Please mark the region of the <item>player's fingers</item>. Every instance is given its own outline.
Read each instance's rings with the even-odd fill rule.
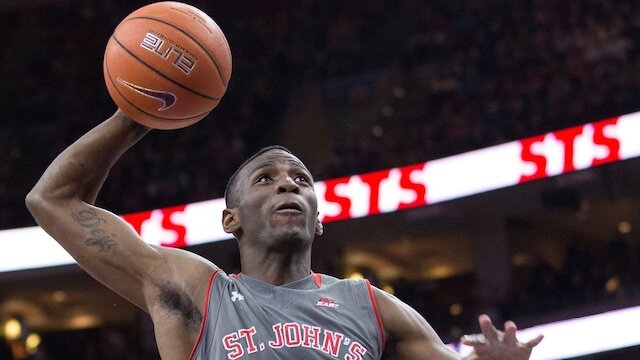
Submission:
[[[504,327],[504,342],[510,345],[516,345],[517,343],[516,333],[517,329],[516,324],[512,321],[506,321]]]
[[[469,335],[465,335],[461,337],[461,341],[464,345],[471,346],[477,346],[486,344],[486,339],[484,335],[482,334],[471,334]]]
[[[532,348],[536,346],[543,340],[544,336],[541,334],[535,338],[527,342],[526,345]]]
[[[484,314],[479,316],[479,322],[482,333],[486,337],[487,342],[491,343],[495,343],[500,341],[498,331],[493,325],[489,316]]]

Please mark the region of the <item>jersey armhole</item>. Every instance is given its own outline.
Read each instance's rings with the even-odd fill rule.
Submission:
[[[205,327],[208,314],[209,305],[211,294],[211,290],[215,280],[222,270],[218,268],[211,274],[208,285],[207,292],[204,304],[202,311],[202,320],[199,331],[196,341],[193,346],[189,360],[192,360],[196,352],[196,350],[199,345],[204,331],[204,327]]]
[[[386,343],[384,326],[379,311],[375,298],[371,284],[368,279],[364,279],[368,292],[371,302],[372,307],[374,312],[380,333],[380,337],[382,344],[382,352],[384,352],[385,347]]]

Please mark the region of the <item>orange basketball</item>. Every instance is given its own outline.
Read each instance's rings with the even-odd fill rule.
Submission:
[[[215,108],[226,91],[232,68],[232,61],[228,42],[218,25],[204,12],[190,5],[169,1],[155,3],[142,7],[128,15],[116,28],[106,47],[103,65],[104,77],[109,92],[116,104],[127,116],[148,127],[159,129],[176,129],[191,125],[199,121]]]

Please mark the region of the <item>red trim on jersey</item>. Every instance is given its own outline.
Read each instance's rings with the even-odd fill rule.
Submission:
[[[382,352],[384,352],[385,345],[386,343],[384,326],[379,311],[374,295],[372,286],[368,279],[364,279],[365,283],[367,286],[368,291],[374,312],[378,325],[380,332],[382,343]]]
[[[222,270],[218,268],[211,274],[208,285],[207,289],[207,293],[204,305],[202,322],[200,326],[199,333],[196,341],[193,347],[190,355],[189,360],[192,360],[195,354],[196,349],[200,343],[204,328],[207,318],[210,299],[211,289],[215,280]]]
[[[322,282],[322,275],[311,272],[311,273],[313,276],[315,282],[318,288],[321,288]]]

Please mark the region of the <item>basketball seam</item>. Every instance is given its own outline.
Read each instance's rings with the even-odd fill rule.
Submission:
[[[117,44],[131,56],[143,65],[152,71],[169,81],[192,93],[210,100],[217,100],[217,101],[221,100],[221,97],[214,97],[201,93],[186,86],[173,79],[156,69],[151,66],[146,62],[136,55],[119,41],[114,34],[112,37]]]
[[[216,29],[225,41],[224,42],[226,53],[230,60],[231,58],[231,53],[229,45],[225,35],[224,34],[220,27],[215,23],[214,24]],[[229,79],[226,79],[225,87],[228,87],[228,82],[230,81],[230,77]],[[223,78],[223,75],[220,75],[221,79]],[[212,58],[212,61],[213,59],[215,64],[215,60]],[[217,67],[217,62],[216,65]]]
[[[213,55],[209,52],[207,48],[200,43],[196,38],[189,33],[183,29],[171,23],[161,19],[153,17],[147,16],[140,16],[136,17],[133,17],[126,20],[127,21],[138,19],[144,19],[156,21],[172,27],[177,30],[181,32],[188,37],[198,45],[208,56],[215,66],[218,73],[220,79],[225,88],[228,86],[228,79],[225,79],[221,67]],[[226,38],[222,32],[218,27],[217,29],[225,40],[226,43]],[[228,46],[226,46],[227,53],[230,54]]]
[[[188,117],[182,118],[174,118],[158,116],[154,114],[148,112],[142,109],[132,102],[118,89],[117,84],[115,84],[110,72],[108,64],[105,64],[105,68],[107,72],[108,78],[112,85],[112,86],[124,100],[137,110],[147,115],[155,118],[161,120],[179,121],[184,120],[190,120],[201,116],[205,116],[211,111],[207,111],[200,114]]]

